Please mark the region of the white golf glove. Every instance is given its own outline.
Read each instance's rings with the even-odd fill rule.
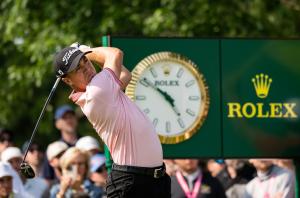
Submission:
[[[77,42],[74,43],[69,46],[72,47],[76,47],[77,48],[83,52],[87,51],[91,49],[89,46],[80,44]]]

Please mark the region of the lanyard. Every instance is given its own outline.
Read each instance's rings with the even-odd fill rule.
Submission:
[[[197,195],[201,187],[202,178],[202,174],[199,175],[192,190],[193,191],[190,191],[188,186],[182,175],[178,170],[176,173],[176,177],[187,198],[196,198]]]
[[[267,188],[265,189],[267,189],[265,193],[264,194],[264,198],[271,198],[270,193],[269,194],[270,187],[272,187],[271,183],[272,185],[274,180],[274,179],[275,178],[271,177],[269,182],[267,184]]]
[[[264,193],[263,198],[271,198],[270,194],[269,190],[270,192],[270,189],[272,186],[274,182],[275,176],[271,176],[269,180],[270,181],[267,181],[266,187],[266,191]]]

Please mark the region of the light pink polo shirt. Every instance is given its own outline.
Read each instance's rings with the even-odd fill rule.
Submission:
[[[83,112],[86,116],[104,142],[108,147],[115,163],[121,165],[126,165],[146,167],[154,167],[162,165],[162,148],[159,139],[151,122],[137,106],[125,95],[120,86],[121,81],[116,77],[113,71],[108,68],[105,68],[93,78],[86,88],[85,92],[72,93],[69,98],[80,106]]]

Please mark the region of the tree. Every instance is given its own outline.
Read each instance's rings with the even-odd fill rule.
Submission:
[[[0,88],[0,125],[13,129],[18,134],[18,142],[22,142],[29,137],[35,123],[55,79],[51,65],[53,58],[54,52],[76,41],[94,46],[100,45],[100,37],[106,34],[128,36],[172,36],[205,37],[283,37],[290,38],[299,36],[300,24],[299,5],[296,0],[269,0],[265,1],[255,0],[234,1],[224,0],[211,1],[207,0],[182,1],[178,0],[136,0],[128,1],[124,0],[115,2],[86,0],[87,1],[58,1],[2,0],[0,4],[0,33],[1,37],[0,44],[0,57],[2,61],[0,72],[1,81]],[[68,102],[67,93],[60,85],[46,112],[38,132],[41,135],[36,138],[48,141],[59,134],[54,132],[53,121],[53,110],[60,104]],[[82,128],[83,132],[94,130],[83,120]]]

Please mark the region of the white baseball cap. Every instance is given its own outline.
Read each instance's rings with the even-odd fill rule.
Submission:
[[[51,160],[64,151],[66,151],[68,149],[68,145],[65,143],[61,141],[56,141],[48,145],[46,152],[47,157],[49,161]]]
[[[2,153],[1,156],[1,160],[5,162],[8,162],[10,159],[15,158],[22,158],[23,156],[20,149],[16,147],[10,147],[6,148]]]
[[[9,176],[13,177],[12,168],[9,166],[11,165],[6,162],[1,162],[0,160],[0,178],[7,176]]]
[[[100,147],[99,143],[97,139],[91,136],[85,136],[81,138],[77,141],[77,142],[75,146],[76,147],[84,151],[88,151],[94,149],[95,149],[99,150],[100,148]]]

